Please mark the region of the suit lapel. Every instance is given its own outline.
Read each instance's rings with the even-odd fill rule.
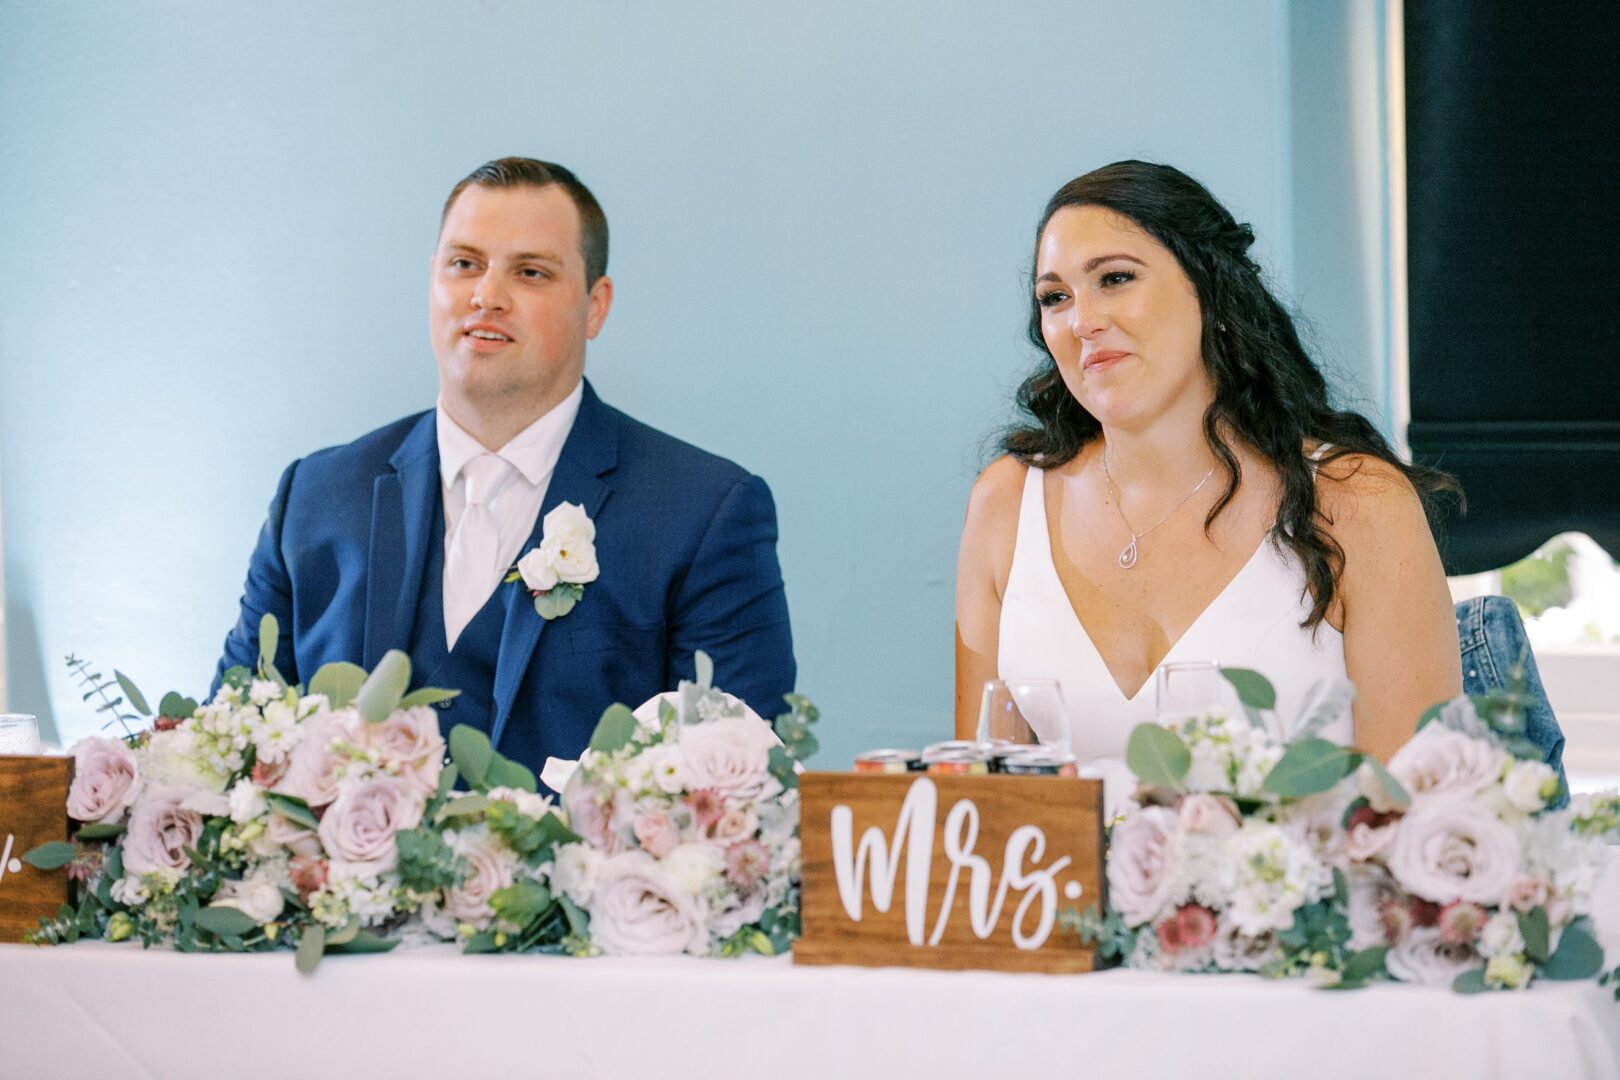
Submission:
[[[435,412],[429,411],[417,422],[389,461],[395,471],[378,476],[374,486],[367,582],[367,596],[362,665],[371,670],[389,649],[408,650],[420,595],[439,486]]]
[[[618,423],[615,412],[602,403],[586,380],[579,412],[558,460],[530,538],[520,551],[520,556],[542,542],[545,515],[564,502],[580,505],[593,522],[612,489],[600,478],[617,464]],[[490,741],[497,745],[510,717],[516,693],[548,622],[535,611],[531,595],[520,582],[504,585],[506,613],[494,684],[494,719]],[[587,585],[584,603],[588,603],[591,586]]]

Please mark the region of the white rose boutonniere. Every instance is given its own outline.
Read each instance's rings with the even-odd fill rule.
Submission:
[[[548,621],[566,614],[583,598],[585,584],[597,579],[599,572],[594,543],[595,525],[580,505],[565,502],[552,509],[544,518],[541,544],[524,554],[507,576],[507,582],[521,580],[533,595],[537,613]]]

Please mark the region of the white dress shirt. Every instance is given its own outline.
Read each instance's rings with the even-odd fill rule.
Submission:
[[[494,453],[512,466],[503,485],[486,504],[499,523],[499,554],[502,567],[511,567],[523,553],[523,548],[532,533],[564,443],[578,414],[583,395],[583,381],[565,399]],[[440,398],[435,419],[445,522],[444,542],[447,567],[443,582],[446,642],[451,648],[466,625],[452,625],[454,610],[478,611],[493,590],[486,577],[476,581],[454,580],[448,566],[451,541],[466,505],[466,485],[463,469],[470,460],[489,451],[461,427],[447,413]],[[482,594],[468,597],[468,591]]]

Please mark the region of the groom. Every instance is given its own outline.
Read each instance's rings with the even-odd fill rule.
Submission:
[[[350,661],[371,669],[388,649],[406,649],[412,658],[412,684],[458,688],[462,695],[442,707],[441,727],[467,723],[486,732],[502,754],[538,769],[548,756],[578,757],[604,708],[616,701],[634,706],[694,674],[694,651],[702,649],[715,660],[715,682],[770,718],[794,684],[795,670],[785,598],[776,552],[776,511],[766,483],[737,466],[639,423],[601,401],[583,376],[587,341],[598,335],[612,304],[607,222],[591,191],[560,165],[505,157],[478,168],[450,192],[430,273],[430,332],[441,380],[437,407],[293,463],[282,476],[249,566],[239,621],[226,640],[220,669],[255,663],[260,616],[273,612],[284,628],[275,663],[289,681],[307,680],[326,661]],[[530,584],[544,589],[548,618],[537,612]],[[525,580],[503,580],[521,558]]]

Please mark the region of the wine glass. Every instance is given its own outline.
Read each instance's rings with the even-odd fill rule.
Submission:
[[[1218,663],[1211,661],[1164,663],[1156,672],[1156,715],[1160,721],[1178,721],[1222,711],[1227,705],[1226,685]]]
[[[42,747],[36,719],[33,715],[23,714],[0,713],[0,755],[13,755],[26,756],[42,754]]]
[[[1000,740],[1020,744],[1052,745],[1067,750],[1070,744],[1069,724],[1058,681],[1050,678],[989,679],[984,685],[978,734],[979,741]]]

